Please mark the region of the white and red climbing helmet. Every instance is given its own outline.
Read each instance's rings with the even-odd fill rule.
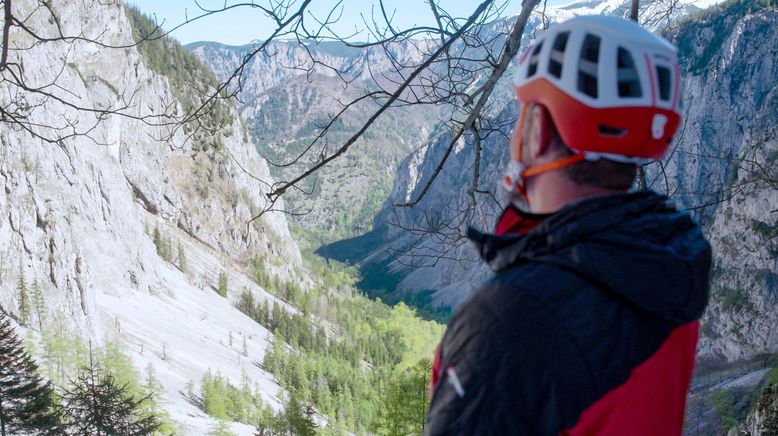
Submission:
[[[515,92],[521,104],[520,114],[511,145],[511,163],[505,178],[506,188],[523,190],[524,181],[527,177],[562,168],[580,161],[604,158],[620,162],[639,163],[663,157],[681,121],[680,104],[680,76],[676,48],[664,39],[651,33],[634,22],[622,18],[606,16],[580,16],[555,25],[539,36],[520,59],[514,83]],[[562,140],[574,154],[564,159],[528,168],[521,163],[521,136],[527,106],[530,102],[540,104],[546,108]]]

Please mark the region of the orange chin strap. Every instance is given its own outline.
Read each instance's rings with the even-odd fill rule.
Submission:
[[[528,178],[543,173],[561,169],[586,159],[584,154],[580,152],[565,158],[530,167],[527,167],[526,171],[522,174],[523,178]]]
[[[524,199],[528,202],[525,185],[526,179],[544,173],[559,170],[579,162],[585,160],[586,156],[583,152],[579,152],[570,156],[557,160],[534,166],[524,166],[521,172],[512,176],[506,174],[505,179],[506,185],[511,186],[519,192]],[[523,166],[521,159],[522,151],[523,132],[528,104],[522,102],[518,121],[513,136],[513,144],[511,144],[511,159],[520,166]]]

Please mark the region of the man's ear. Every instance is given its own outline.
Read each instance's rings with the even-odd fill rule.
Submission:
[[[537,106],[538,111],[535,115],[538,122],[539,142],[538,157],[542,156],[550,152],[553,133],[553,125],[549,113],[545,107],[541,106]]]
[[[539,105],[534,105],[531,109],[533,113],[529,114],[530,124],[528,131],[530,151],[534,160],[545,157],[550,151],[552,138],[552,127],[551,120],[546,109]]]

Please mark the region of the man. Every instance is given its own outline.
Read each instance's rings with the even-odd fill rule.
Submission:
[[[577,17],[557,25],[538,38],[520,62],[514,86],[522,107],[511,145],[511,163],[504,182],[529,209],[529,214],[510,204],[497,224],[497,236],[470,232],[484,259],[497,274],[456,311],[438,350],[433,376],[433,390],[426,431],[430,435],[681,435],[686,395],[692,374],[700,319],[707,302],[711,249],[687,213],[677,211],[664,197],[652,192],[630,192],[638,164],[663,157],[680,121],[680,80],[676,52],[672,44],[620,17]]]

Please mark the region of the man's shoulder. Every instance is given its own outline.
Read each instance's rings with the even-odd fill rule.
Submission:
[[[493,345],[503,349],[506,341],[537,352],[543,349],[553,349],[563,345],[572,345],[567,334],[565,315],[571,310],[570,305],[576,304],[572,295],[594,293],[593,289],[583,289],[590,286],[574,274],[556,266],[540,262],[532,262],[502,272],[486,282],[458,308],[449,324],[447,336],[456,342],[478,338],[472,346],[489,348]]]
[[[578,286],[558,268],[549,265],[533,264],[499,274],[487,283],[461,306],[450,322],[441,347],[442,368],[453,368],[464,391],[476,400],[465,401],[457,399],[451,384],[444,375],[436,392],[430,414],[434,421],[475,421],[480,426],[506,428],[500,418],[513,425],[527,425],[526,434],[544,434],[573,423],[570,413],[559,415],[562,400],[573,405],[563,410],[579,408],[594,390],[585,360],[554,304],[544,296],[542,284],[527,280],[545,277]],[[531,418],[519,423],[517,411]],[[456,427],[456,424],[446,424],[446,429]],[[453,433],[468,433],[459,429]]]
[[[578,274],[549,262],[537,261],[531,261],[500,272],[483,284],[462,306],[460,310],[467,311],[467,307],[482,306],[496,315],[507,313],[512,318],[521,313],[538,310],[545,311],[549,314],[549,322],[555,317],[553,313],[557,312],[558,306],[571,304],[573,295],[596,293],[597,289]]]

